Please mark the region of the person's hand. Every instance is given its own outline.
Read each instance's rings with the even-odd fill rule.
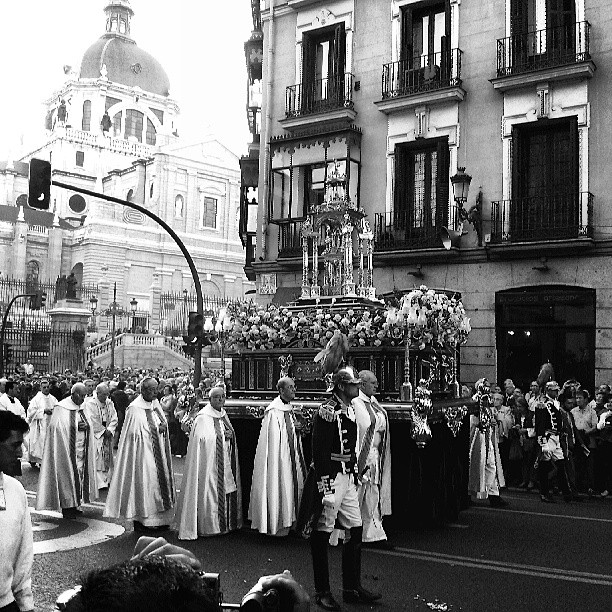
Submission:
[[[151,555],[166,557],[173,560],[188,566],[195,570],[200,570],[202,566],[200,562],[191,551],[169,543],[162,537],[157,538],[146,536],[142,536],[138,540],[135,546],[131,560],[135,560],[145,558]]]
[[[329,507],[333,507],[335,502],[335,497],[334,493],[329,493],[325,495],[324,494],[322,501],[324,506]]]
[[[275,589],[278,593],[280,598],[279,609],[284,612],[310,612],[310,598],[305,590],[293,577],[289,570],[285,570],[283,573],[279,574],[261,577],[255,586],[248,592],[260,591],[265,592],[271,589]]]

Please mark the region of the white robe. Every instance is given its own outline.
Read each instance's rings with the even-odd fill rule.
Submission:
[[[45,414],[46,409],[52,410],[57,402],[56,398],[50,394],[45,395],[40,390],[35,397],[30,402],[27,414],[27,420],[30,426],[28,437],[28,456],[30,462],[42,463],[43,454],[48,425],[51,418],[51,414]]]
[[[113,439],[118,423],[118,417],[112,400],[107,399],[103,405],[96,397],[86,399],[85,404],[85,408],[93,425],[94,443],[96,450],[96,482],[98,489],[107,488],[110,484],[114,469],[113,446]],[[105,437],[107,430],[110,435]]]
[[[192,540],[200,536],[207,536],[227,533],[242,526],[242,509],[239,465],[235,433],[225,410],[217,411],[210,404],[206,404],[195,417],[189,439],[184,472],[176,514],[176,524],[179,539]]]
[[[358,429],[358,467],[363,463],[359,493],[363,527],[362,541],[367,542],[381,541],[387,539],[382,523],[382,517],[391,514],[391,467],[390,434],[389,422],[387,413],[378,403],[374,397],[370,398],[360,390],[359,396],[353,401]]]
[[[14,397],[12,403],[7,393],[2,393],[4,394],[0,394],[0,409],[4,409],[10,411],[26,420],[26,412],[23,406],[18,398]]]
[[[140,394],[128,407],[119,443],[114,475],[109,490],[103,516],[115,518],[122,517],[138,521],[147,526],[157,526],[170,524],[174,513],[175,493],[167,421],[157,399],[147,403]],[[163,424],[167,427],[165,433],[160,433],[158,427]],[[159,454],[156,462],[156,447]]]
[[[48,427],[39,479],[36,506],[38,510],[50,509],[58,511],[64,508],[78,507],[82,501],[91,501],[99,497],[95,482],[95,449],[93,443],[92,426],[82,404],[78,405],[73,402],[71,397],[67,397],[55,405]],[[78,430],[79,421],[87,422],[88,431]]]
[[[255,458],[248,515],[251,522],[251,527],[262,533],[273,535],[286,535],[296,521],[306,474],[306,469],[300,436],[295,429],[295,420],[291,404],[285,404],[278,396],[267,407],[262,421]]]

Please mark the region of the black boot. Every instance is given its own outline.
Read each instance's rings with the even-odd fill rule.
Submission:
[[[346,603],[371,603],[381,598],[382,594],[370,592],[361,586],[361,560],[362,538],[362,527],[350,528],[350,537],[348,541],[345,540],[342,556],[343,592],[343,598]]]
[[[310,538],[310,542],[316,595],[315,600],[318,605],[325,610],[333,612],[338,612],[340,607],[331,594],[329,582],[328,553],[327,549],[330,535],[329,533],[320,531],[312,531]]]

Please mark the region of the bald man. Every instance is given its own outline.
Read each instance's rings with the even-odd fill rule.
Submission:
[[[174,516],[175,494],[168,425],[164,412],[157,398],[158,382],[154,377],[146,376],[140,383],[141,394],[128,406],[119,444],[114,475],[110,485],[104,513],[108,517],[133,519],[134,530],[141,533],[154,534],[167,530]]]
[[[36,506],[37,510],[61,510],[64,518],[69,519],[77,518],[82,512],[79,507],[83,501],[88,502],[98,498],[98,490],[96,485],[94,440],[92,423],[85,410],[84,401],[87,391],[85,384],[77,383],[72,386],[70,396],[55,404],[48,426],[38,487]]]
[[[224,387],[216,386],[209,391],[209,402],[202,407],[196,415],[190,433],[184,472],[176,514],[176,524],[179,539],[192,540],[202,536],[225,534],[242,526],[241,488],[237,446],[235,433],[224,407],[226,397]]]
[[[93,426],[94,443],[96,450],[96,485],[98,489],[107,488],[110,484],[114,468],[113,449],[113,439],[118,423],[118,417],[113,402],[109,399],[110,391],[108,383],[101,383],[96,386],[94,397],[85,399],[85,408]]]
[[[284,377],[277,382],[278,396],[266,408],[262,422],[255,456],[249,510],[249,517],[252,529],[256,529],[261,533],[277,536],[286,536],[296,520],[300,501],[306,475],[306,468],[299,429],[296,424],[292,401],[295,397],[295,384],[292,378]]]

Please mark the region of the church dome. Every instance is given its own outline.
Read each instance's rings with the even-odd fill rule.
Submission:
[[[135,42],[130,36],[130,22],[133,12],[129,4],[129,0],[109,0],[105,10],[107,18],[106,23],[106,33],[86,50],[81,63],[80,78],[99,78],[105,75],[110,81],[132,87],[140,87],[144,92],[148,92],[163,96],[169,96],[170,85],[168,76],[159,62],[151,55],[137,46]]]

